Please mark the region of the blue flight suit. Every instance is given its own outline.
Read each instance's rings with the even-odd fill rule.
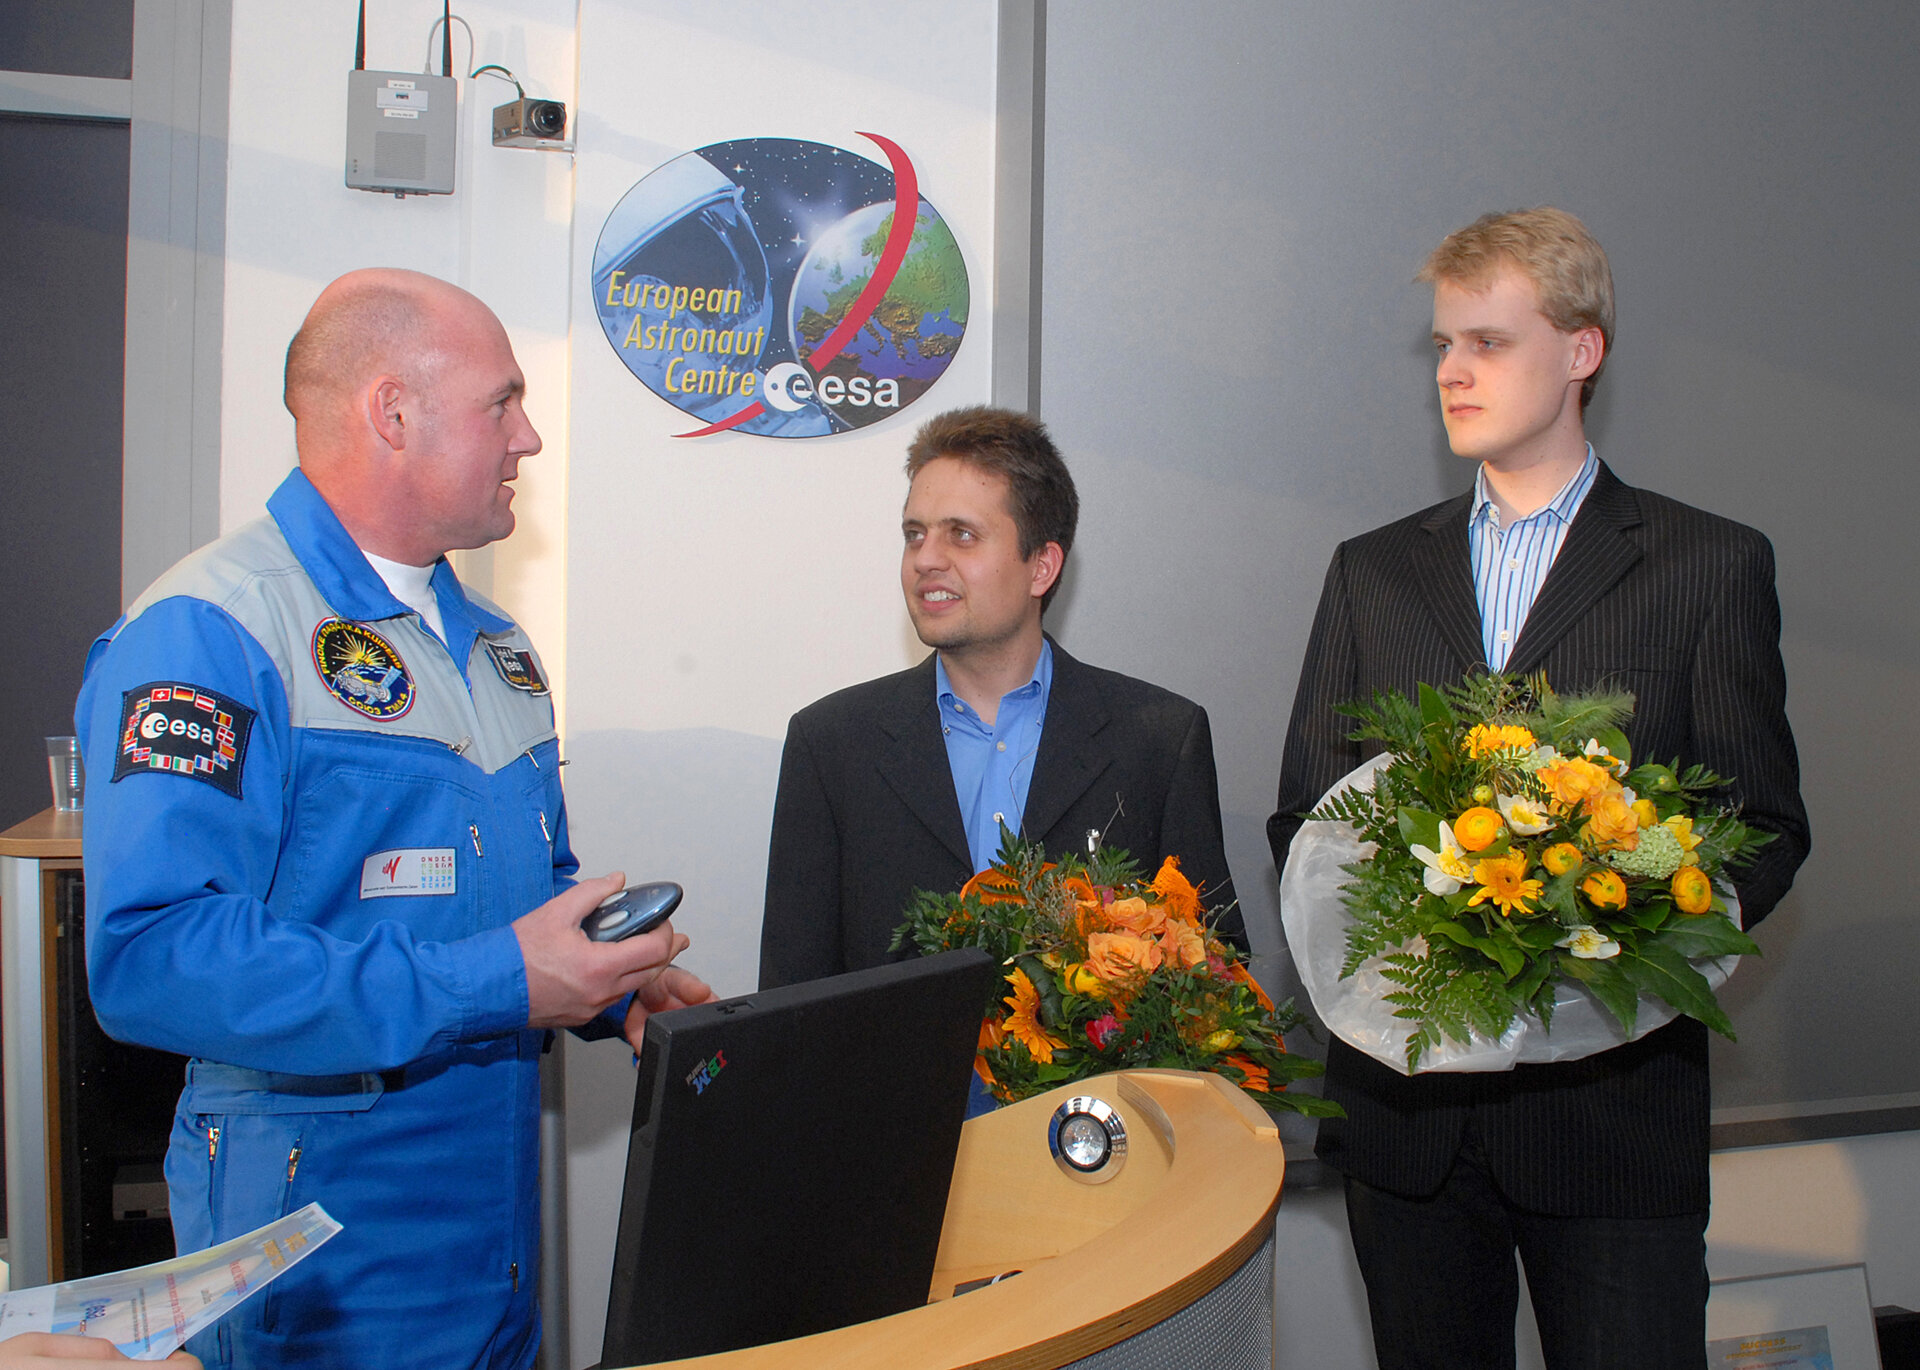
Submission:
[[[194,1344],[207,1366],[530,1366],[539,1337],[539,1062],[547,1034],[529,1029],[526,972],[510,923],[570,884],[578,866],[569,847],[551,702],[538,659],[518,626],[463,588],[443,561],[432,576],[446,641],[392,595],[311,483],[296,469],[273,494],[264,517],[185,559],[150,588],[90,653],[75,717],[90,775],[84,815],[88,967],[94,1007],[110,1035],[191,1057],[165,1168],[178,1249],[196,1251],[318,1200],[345,1230]],[[602,1017],[596,1035],[617,1033],[617,1017]]]

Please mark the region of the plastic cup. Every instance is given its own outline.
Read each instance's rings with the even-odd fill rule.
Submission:
[[[54,808],[57,812],[81,812],[85,780],[84,770],[77,739],[71,735],[46,738]]]

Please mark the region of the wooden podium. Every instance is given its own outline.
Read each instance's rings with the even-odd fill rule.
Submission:
[[[964,1127],[928,1305],[902,1314],[785,1342],[669,1363],[702,1370],[960,1370],[961,1366],[1040,1370],[1072,1365],[1131,1370],[1174,1364],[1263,1367],[1271,1365],[1273,1286],[1272,1241],[1284,1170],[1281,1139],[1272,1120],[1239,1089],[1217,1076],[1178,1071],[1130,1071],[1085,1081],[969,1121]],[[1125,1117],[1130,1149],[1124,1168],[1108,1183],[1088,1184],[1065,1175],[1048,1153],[1047,1124],[1060,1103],[1074,1095],[1101,1097]],[[955,1297],[954,1286],[1018,1270],[1020,1275]]]

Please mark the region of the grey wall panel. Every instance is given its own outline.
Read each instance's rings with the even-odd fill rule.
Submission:
[[[72,707],[88,645],[119,614],[121,403],[129,133],[126,124],[0,115],[0,358],[0,557],[4,557],[4,593],[0,593],[0,638],[15,662],[15,686],[0,729],[0,827],[7,827],[48,807],[51,799],[43,736],[73,733]]]
[[[126,80],[132,70],[134,0],[61,0],[53,5],[44,0],[0,0],[0,70],[31,72]]]
[[[1893,0],[1837,8],[1782,4],[1687,6],[1613,0],[1568,9],[1488,0],[1330,6],[1250,0],[1172,7],[1135,0],[1053,0],[1048,8],[1042,377],[1046,415],[1079,477],[1086,513],[1054,627],[1075,653],[1182,690],[1213,714],[1232,866],[1262,947],[1278,939],[1273,873],[1263,837],[1296,677],[1325,565],[1337,541],[1465,488],[1472,471],[1446,450],[1432,387],[1428,292],[1409,280],[1436,240],[1484,210],[1554,202],[1583,216],[1612,254],[1621,311],[1616,351],[1589,418],[1590,436],[1622,477],[1762,527],[1777,545],[1791,696],[1816,844],[1797,889],[1760,931],[1767,958],[1744,966],[1724,994],[1744,1039],[1715,1062],[1719,1103],[1761,1109],[1837,1099],[1906,1100],[1920,1085],[1908,1041],[1920,937],[1906,855],[1920,740],[1908,702],[1920,684],[1919,558],[1909,525],[1920,502],[1920,389],[1908,336],[1920,290],[1920,175],[1910,151],[1920,116],[1920,11]]]

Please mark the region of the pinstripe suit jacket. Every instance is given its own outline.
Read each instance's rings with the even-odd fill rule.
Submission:
[[[1508,672],[1542,671],[1563,692],[1618,683],[1637,697],[1629,734],[1635,758],[1705,764],[1726,777],[1749,822],[1779,834],[1737,881],[1747,927],[1764,917],[1785,893],[1809,846],[1795,750],[1784,711],[1785,687],[1771,546],[1758,531],[1622,483],[1603,464],[1510,654]],[[1508,1197],[1536,1212],[1624,1217],[1699,1211],[1707,1207],[1708,1090],[1705,1028],[1685,1017],[1639,1041],[1584,1060],[1484,1074],[1401,1075],[1336,1041],[1330,1053],[1326,1092],[1345,1106],[1349,1117],[1321,1125],[1319,1154],[1337,1169],[1377,1187],[1417,1198],[1436,1192],[1454,1161],[1469,1116],[1474,1115],[1492,1171]],[[1269,839],[1280,867],[1303,815],[1335,781],[1379,748],[1348,741],[1352,721],[1332,711],[1337,703],[1486,670],[1467,534],[1470,494],[1341,544],[1328,572],[1294,704]]]

